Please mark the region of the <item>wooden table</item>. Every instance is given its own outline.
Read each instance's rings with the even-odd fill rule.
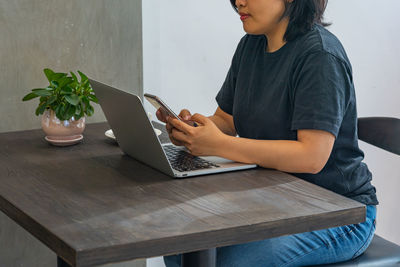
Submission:
[[[55,147],[47,143],[41,130],[14,132],[0,134],[0,209],[8,216],[55,252],[59,258],[59,266],[90,266],[133,259],[192,252],[290,234],[361,222],[365,220],[365,206],[361,204],[284,173],[266,169],[257,169],[183,179],[173,179],[123,154],[115,143],[103,136],[108,127],[106,123],[88,125],[81,144],[69,147]]]

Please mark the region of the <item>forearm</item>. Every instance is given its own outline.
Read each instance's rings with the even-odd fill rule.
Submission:
[[[319,164],[318,155],[314,155],[312,150],[305,144],[299,141],[281,140],[258,140],[235,137],[226,135],[217,150],[216,154],[219,156],[236,161],[246,163],[256,164],[263,167],[275,169],[286,172],[301,173],[318,173],[321,168],[321,164]]]
[[[230,136],[236,136],[236,132],[235,129],[232,129],[229,123],[219,116],[214,114],[214,115],[207,117],[212,121],[213,121],[216,126],[224,133]]]

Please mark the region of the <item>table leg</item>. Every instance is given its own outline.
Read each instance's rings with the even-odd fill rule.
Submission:
[[[205,250],[195,252],[185,253],[182,256],[182,267],[215,267],[216,265],[216,248]]]
[[[66,262],[60,257],[57,257],[57,267],[71,267],[71,265],[70,265]]]

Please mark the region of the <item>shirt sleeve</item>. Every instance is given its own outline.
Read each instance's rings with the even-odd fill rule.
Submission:
[[[294,72],[293,79],[293,93],[292,97],[293,101],[293,109],[291,130],[308,129],[314,129],[327,131],[332,133],[336,138],[339,132],[344,115],[348,106],[353,89],[351,70],[344,62],[328,52],[318,52],[306,56],[300,62]]]
[[[244,43],[247,37],[247,35],[242,38],[237,47],[234,55],[232,59],[231,65],[228,72],[224,82],[221,88],[216,97],[217,104],[223,111],[231,115],[233,114],[234,96],[235,94],[236,80],[239,68],[241,55],[243,49]]]

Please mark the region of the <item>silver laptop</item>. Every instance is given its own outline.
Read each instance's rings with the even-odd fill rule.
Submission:
[[[91,85],[97,97],[106,117],[108,122],[112,129],[118,143],[123,152],[137,160],[162,172],[173,177],[184,177],[201,175],[254,168],[257,165],[244,164],[218,157],[197,157],[192,155],[183,147],[176,146],[171,143],[161,144],[156,134],[139,97],[136,95],[120,90],[93,80],[89,79]]]

